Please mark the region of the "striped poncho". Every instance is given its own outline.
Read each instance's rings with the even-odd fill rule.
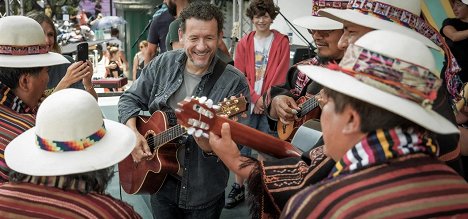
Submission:
[[[114,198],[109,195],[94,193],[83,194],[77,191],[65,190],[60,189],[43,185],[37,185],[30,183],[21,183],[17,184],[9,183],[5,183],[0,188],[0,218],[124,218],[128,219],[137,218],[141,218],[133,209],[130,205]]]
[[[4,151],[7,145],[15,138],[27,130],[31,128],[35,125],[35,116],[33,111],[24,104],[20,98],[13,94],[12,90],[0,82],[0,184],[8,181],[8,175],[10,170],[6,164],[4,156]]]
[[[440,217],[456,215],[463,217],[468,217],[468,184],[454,170],[437,160],[433,154],[435,148],[431,140],[418,133],[395,129],[393,130],[380,130],[373,132],[346,153],[344,157],[337,163],[327,179],[317,184],[310,186],[298,193],[289,200],[282,212],[281,218],[401,218],[416,217],[423,218]]]

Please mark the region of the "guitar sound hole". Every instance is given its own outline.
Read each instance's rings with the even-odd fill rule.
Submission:
[[[145,134],[145,138],[151,151],[152,152],[153,152],[158,144],[156,141],[155,135],[156,134],[151,131],[150,131]]]

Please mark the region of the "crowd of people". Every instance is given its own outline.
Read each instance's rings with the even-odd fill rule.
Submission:
[[[161,152],[139,129],[138,117],[142,111],[163,112],[168,121],[157,121],[168,127],[177,125],[181,102],[192,96],[202,97],[198,103],[210,105],[237,97],[245,97],[247,101],[246,111],[229,118],[264,133],[254,138],[277,138],[280,124],[295,124],[302,109],[301,99],[314,100],[318,106],[322,137],[299,156],[280,158],[260,150],[254,157],[249,146],[235,143],[238,132],[229,123],[213,124],[194,118],[186,133],[171,142],[177,145],[177,150],[172,154],[179,171],[167,175],[157,192],[150,196],[153,218],[219,218],[223,208],[233,208],[247,199],[252,218],[353,218],[468,217],[468,89],[466,85],[468,56],[468,0],[453,0],[454,18],[446,18],[441,29],[437,30],[421,17],[421,0],[312,0],[312,14],[293,21],[294,25],[308,30],[316,47],[315,56],[290,65],[289,37],[270,27],[280,9],[272,0],[250,0],[246,13],[255,29],[241,38],[235,50],[235,57],[231,57],[223,40],[224,15],[219,8],[207,2],[191,0],[166,0],[153,17],[148,38],[139,43],[139,51],[133,59],[132,75],[135,82],[120,96],[118,106],[119,122],[103,119],[91,81],[93,70],[92,63],[74,60],[61,54],[54,25],[47,15],[10,16],[0,19],[0,87],[0,214],[4,218],[38,217],[79,218],[142,218],[130,205],[107,194],[106,188],[114,173],[114,166],[128,156],[137,166],[144,160],[158,160]],[[107,48],[106,75],[122,78],[127,63],[117,29],[113,29],[115,45]],[[445,56],[444,69],[438,67],[432,52],[443,52]],[[226,199],[225,194],[230,172],[235,173],[235,181]],[[211,116],[198,107],[193,108],[205,116]],[[284,147],[278,143],[263,147]],[[202,128],[213,132],[203,133]]]

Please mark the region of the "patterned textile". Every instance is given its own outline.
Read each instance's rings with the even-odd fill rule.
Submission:
[[[273,218],[278,217],[281,211],[289,198],[309,185],[314,184],[326,178],[334,166],[335,162],[324,155],[322,145],[309,151],[304,154],[302,159],[298,158],[291,158],[259,162],[255,163],[254,170],[248,180],[248,187],[251,203],[252,218],[262,218],[266,214]],[[308,159],[312,163],[307,163]]]
[[[8,181],[9,168],[7,166],[4,157],[4,151],[7,145],[15,138],[27,130],[31,128],[35,125],[35,115],[34,111],[27,107],[17,96],[13,94],[12,90],[0,82],[0,184]]]
[[[327,179],[303,190],[291,198],[285,207],[282,214],[282,218],[328,218],[332,217],[347,218],[363,217],[368,218],[383,217],[387,218],[416,217],[433,217],[459,214],[468,216],[468,184],[455,171],[434,158],[436,147],[428,137],[423,133],[416,132],[411,129],[405,130],[397,128],[389,130],[379,130],[370,133],[346,153],[341,160],[337,163]]]
[[[424,153],[434,156],[437,151],[437,146],[433,144],[432,139],[428,138],[426,134],[417,132],[411,129],[407,130],[403,130],[400,128],[393,128],[395,129],[385,130],[380,129],[369,133],[366,138],[363,139],[346,153],[340,161],[336,163],[331,174],[334,177],[346,172],[352,172],[377,163],[382,163],[389,159],[415,153]]]
[[[311,80],[309,77],[300,71],[298,71],[296,81],[294,85],[295,85],[290,91],[293,95],[300,96],[302,92],[307,85]],[[297,66],[302,65],[310,65],[323,66],[323,63],[320,62],[318,57],[316,55],[316,57],[306,60],[300,62],[294,65],[293,68],[297,68]]]
[[[459,99],[458,90],[461,85],[461,82],[457,73],[461,70],[445,40],[439,32],[421,17],[406,10],[375,0],[351,0],[348,4],[348,9],[352,9],[364,14],[378,17],[381,19],[389,21],[414,30],[432,41],[437,45],[442,48],[448,60],[445,74],[445,78],[448,90],[451,95],[457,99]]]
[[[411,63],[395,58],[389,57],[383,54],[369,50],[351,43],[346,51],[344,56],[339,65],[331,64],[327,68],[343,72],[366,84],[388,93],[395,95],[414,102],[425,107],[431,107],[437,95],[437,91],[443,82],[435,74],[425,67]]]
[[[282,214],[281,218],[435,218],[459,215],[453,218],[468,218],[468,185],[454,170],[433,158],[423,154],[416,154],[397,158],[375,166],[350,174],[341,175],[337,177],[306,188],[290,199]]]
[[[133,209],[131,206],[108,195],[94,193],[82,194],[76,191],[66,191],[56,188],[52,188],[40,185],[36,185],[28,183],[23,183],[17,184],[7,183],[0,186],[0,214],[2,218],[127,218],[142,218]]]

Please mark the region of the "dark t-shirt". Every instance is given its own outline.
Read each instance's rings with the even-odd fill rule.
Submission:
[[[149,33],[148,36],[148,42],[159,46],[160,48],[161,53],[162,53],[168,50],[167,49],[165,43],[170,23],[174,20],[174,18],[167,10],[158,16],[154,17],[154,18],[150,27]]]
[[[459,74],[462,81],[464,82],[468,82],[468,39],[466,39],[456,42],[451,41],[450,39],[446,37],[442,30],[443,30],[444,27],[449,25],[454,27],[457,31],[461,31],[466,30],[468,29],[468,23],[467,23],[455,18],[447,18],[443,23],[440,33],[445,37],[446,41],[454,56],[460,66],[462,70]]]
[[[170,23],[170,24],[167,35],[166,42],[165,40],[166,47],[168,51],[173,50],[172,44],[173,42],[177,42],[179,41],[178,32],[179,26],[180,28],[181,20],[179,19],[177,19]]]

